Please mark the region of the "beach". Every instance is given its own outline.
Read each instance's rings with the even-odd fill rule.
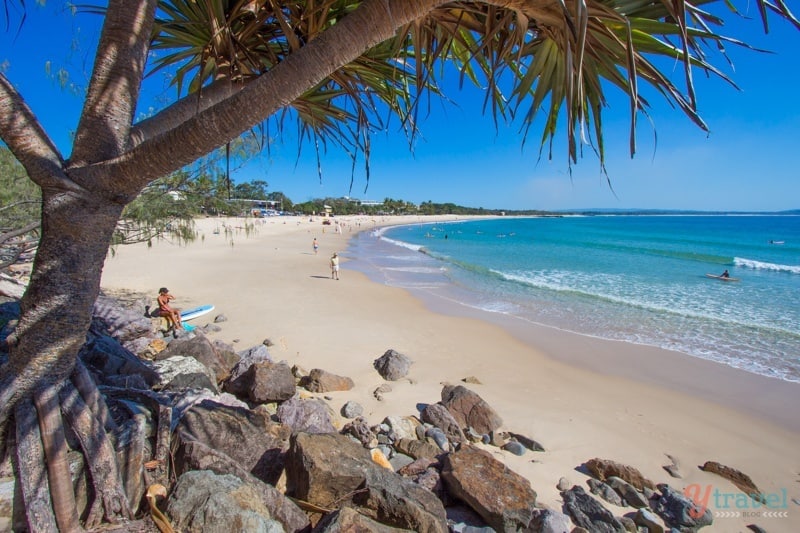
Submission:
[[[742,531],[753,522],[770,531],[800,531],[800,481],[800,384],[759,376],[677,353],[624,342],[607,341],[529,324],[515,324],[499,317],[438,301],[416,299],[410,292],[371,281],[365,274],[347,269],[347,241],[353,234],[385,225],[416,223],[421,217],[337,217],[343,231],[321,224],[320,217],[216,218],[197,219],[198,240],[184,245],[166,240],[117,248],[105,263],[101,287],[110,293],[129,291],[156,296],[160,286],[170,288],[176,307],[185,309],[213,303],[215,311],[192,322],[200,326],[224,314],[220,332],[208,334],[242,350],[269,340],[271,357],[308,370],[319,368],[354,379],[354,390],[325,394],[336,412],[348,399],[360,403],[370,424],[378,424],[387,415],[418,415],[420,404],[439,402],[443,384],[463,384],[478,394],[503,417],[503,429],[535,439],[547,450],[516,456],[492,447],[485,448],[531,482],[540,504],[560,510],[559,478],[587,487],[581,465],[596,456],[634,466],[656,483],[668,483],[678,491],[694,486],[711,495],[707,506],[718,515],[709,531]],[[371,363],[391,348],[414,360],[408,379],[390,383],[392,390],[377,401],[372,392],[384,382]],[[775,506],[760,509],[728,480],[697,468],[712,460],[745,472]],[[332,280],[328,261],[335,251],[341,258],[340,280]],[[666,453],[678,460],[681,479],[672,478],[662,467],[671,463]],[[608,505],[618,517],[632,510]],[[425,218],[425,220],[456,220],[455,215]],[[468,377],[478,378],[479,384],[462,383]],[[316,238],[320,246],[316,254],[311,242]]]

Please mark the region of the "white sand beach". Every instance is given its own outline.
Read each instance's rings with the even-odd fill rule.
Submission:
[[[752,522],[771,532],[800,532],[800,491],[800,384],[772,380],[666,350],[579,336],[550,328],[511,323],[493,316],[432,301],[421,301],[403,290],[376,283],[347,267],[347,241],[355,232],[383,225],[417,222],[418,217],[336,217],[345,227],[341,235],[315,217],[274,217],[255,220],[255,230],[247,236],[242,219],[199,219],[200,239],[185,246],[167,241],[120,247],[105,262],[102,289],[135,291],[156,296],[159,287],[166,286],[177,299],[172,304],[184,309],[213,303],[215,311],[192,322],[201,326],[221,313],[228,319],[214,336],[242,350],[270,338],[272,357],[308,369],[319,368],[354,379],[353,391],[326,394],[337,412],[348,399],[360,402],[371,425],[390,415],[418,415],[418,405],[439,401],[442,385],[474,375],[482,384],[465,385],[482,396],[504,419],[503,429],[537,439],[547,450],[518,457],[493,447],[485,447],[512,469],[529,479],[541,504],[560,509],[561,501],[556,485],[561,477],[586,488],[586,475],[577,469],[586,461],[599,456],[636,467],[656,483],[666,482],[679,491],[693,484],[713,492],[707,506],[713,511],[746,511],[738,517],[716,517],[708,531],[745,531]],[[788,507],[771,509],[787,516],[769,516],[749,498],[726,497],[742,493],[729,481],[697,468],[707,461],[716,461],[747,473],[764,494],[777,494]],[[383,381],[371,364],[388,349],[394,349],[414,360],[408,379],[390,383],[392,390],[379,402],[371,394]],[[341,257],[340,281],[330,279],[329,258],[336,251]],[[679,460],[682,479],[674,479],[662,467],[670,463],[665,453]],[[618,517],[633,509],[609,506]],[[318,254],[311,248],[314,237],[320,242]],[[222,225],[234,228],[227,237]]]

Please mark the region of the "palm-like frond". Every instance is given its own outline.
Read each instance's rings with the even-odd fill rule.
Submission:
[[[570,166],[578,159],[581,145],[592,145],[604,166],[602,119],[607,90],[614,86],[630,96],[630,153],[635,153],[636,116],[647,111],[649,104],[639,91],[643,81],[702,128],[707,127],[698,113],[692,74],[698,68],[733,84],[709,59],[711,46],[724,55],[726,44],[748,46],[742,42],[722,35],[713,29],[722,26],[722,19],[704,10],[704,6],[723,3],[736,13],[729,0],[580,0],[552,3],[517,0],[500,6],[479,1],[453,1],[431,10],[428,15],[399,29],[394,38],[369,50],[292,103],[304,139],[312,139],[317,149],[332,141],[355,157],[360,153],[369,154],[369,131],[386,127],[381,112],[400,117],[404,125],[413,133],[420,95],[438,92],[437,81],[451,64],[459,71],[462,79],[485,89],[484,111],[489,110],[497,120],[521,116],[526,136],[537,115],[546,114],[540,146],[552,145],[564,114]],[[280,1],[276,0],[162,0],[153,49],[165,53],[157,58],[155,69],[172,68],[179,91],[188,81],[188,90],[195,91],[215,79],[246,80],[266,72],[360,6],[361,0]],[[766,31],[768,10],[800,27],[783,0],[757,0]],[[684,64],[682,89],[658,65],[658,57]]]

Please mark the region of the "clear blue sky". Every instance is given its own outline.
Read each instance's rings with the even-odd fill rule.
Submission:
[[[322,159],[323,178],[320,184],[314,147],[307,143],[298,161],[295,137],[285,133],[283,142],[235,173],[234,181],[261,179],[296,202],[327,196],[382,200],[387,197],[416,202],[449,202],[474,207],[517,209],[647,208],[715,210],[783,210],[800,208],[800,171],[794,157],[800,155],[800,107],[796,95],[800,82],[800,32],[772,16],[769,35],[764,35],[754,4],[750,3],[752,21],[728,16],[727,34],[776,53],[768,55],[727,45],[733,68],[718,56],[713,62],[738,84],[741,91],[695,70],[700,112],[712,131],[707,135],[681,113],[650,92],[652,125],[644,116],[639,119],[637,155],[631,160],[628,153],[628,100],[612,92],[607,95],[612,106],[604,112],[607,167],[614,191],[609,188],[590,147],[584,147],[584,156],[569,174],[565,145],[560,134],[550,161],[546,150],[539,161],[540,129],[534,129],[523,149],[519,124],[494,126],[491,118],[481,116],[482,93],[475,89],[449,93],[457,105],[433,103],[432,112],[420,122],[421,134],[411,154],[405,136],[395,127],[374,135],[368,190],[362,160],[357,163],[352,191],[350,160],[331,146]],[[65,156],[69,156],[71,132],[76,128],[82,100],[60,85],[47,73],[46,64],[70,65],[70,81],[84,86],[92,65],[86,54],[97,35],[99,17],[84,15],[74,18],[56,13],[61,2],[49,2],[45,9],[29,3],[27,20],[17,35],[15,26],[0,36],[0,69],[17,86]],[[681,86],[681,65],[675,65],[677,85]],[[142,110],[159,104],[150,100],[142,102]],[[745,9],[748,2],[736,2]]]

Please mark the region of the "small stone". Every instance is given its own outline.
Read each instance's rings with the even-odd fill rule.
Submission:
[[[460,381],[470,384],[475,384],[480,385],[483,383],[476,377],[473,376],[469,376],[464,378]]]
[[[341,413],[343,417],[350,419],[354,419],[363,414],[363,407],[356,402],[352,401],[348,401],[342,406]]]
[[[502,449],[511,453],[518,456],[523,456],[526,452],[526,448],[520,443],[516,441],[510,441],[502,446]]]
[[[262,341],[262,344],[268,347],[270,347],[274,345],[273,341],[271,339],[267,338]]]
[[[218,315],[214,318],[214,323],[218,323],[225,322],[228,320],[226,316],[222,314]]]
[[[572,485],[568,479],[564,477],[561,477],[558,482],[557,485],[557,489],[561,492],[568,490]]]

